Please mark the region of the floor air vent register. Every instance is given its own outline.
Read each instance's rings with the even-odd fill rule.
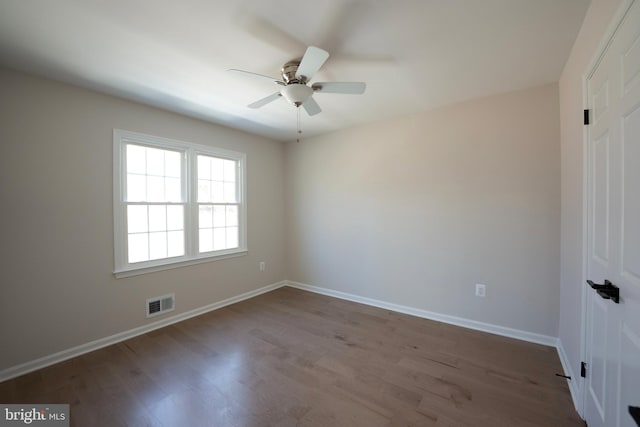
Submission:
[[[147,299],[146,304],[146,316],[147,318],[159,315],[168,312],[173,311],[175,306],[175,294],[168,294],[161,296]]]

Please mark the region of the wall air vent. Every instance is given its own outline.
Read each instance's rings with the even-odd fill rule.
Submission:
[[[175,294],[172,293],[158,297],[152,298],[146,300],[146,317],[148,318],[174,310],[175,306]]]

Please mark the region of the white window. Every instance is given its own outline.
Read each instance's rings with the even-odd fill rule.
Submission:
[[[114,134],[114,212],[115,274],[120,277],[158,270],[225,257],[240,255],[246,252],[245,166],[246,156],[241,153],[115,129]]]

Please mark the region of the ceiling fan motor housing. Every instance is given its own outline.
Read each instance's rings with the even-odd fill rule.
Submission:
[[[296,74],[301,61],[298,60],[293,60],[286,63],[281,69],[281,73],[284,80],[286,84],[295,83],[306,83],[305,78],[301,76],[301,78],[297,77]]]

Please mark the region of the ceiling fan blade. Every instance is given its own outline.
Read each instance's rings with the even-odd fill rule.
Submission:
[[[234,69],[229,69],[227,71],[247,76],[257,78],[264,80],[268,80],[272,82],[280,85],[284,85],[284,82],[278,80],[272,77],[255,73],[242,70]]]
[[[296,73],[296,77],[304,76],[308,82],[322,66],[329,57],[329,52],[314,46],[309,46],[306,51],[301,61]]]
[[[322,111],[320,107],[315,100],[311,97],[309,97],[302,105],[302,106],[306,111],[309,116],[312,116],[317,114],[321,112]]]
[[[352,0],[340,2],[340,6],[332,16],[323,22],[321,34],[325,36],[320,38],[319,44],[334,55],[339,52],[343,51],[345,41],[351,39],[351,35],[357,32],[371,14],[372,5],[366,0]]]
[[[366,87],[366,83],[362,82],[317,82],[312,85],[312,89],[317,92],[326,93],[354,94],[364,94]]]
[[[280,92],[276,92],[266,97],[252,103],[248,105],[249,108],[253,108],[256,109],[268,104],[274,101],[280,97],[282,97],[281,96]]]
[[[305,49],[307,45],[265,18],[251,12],[245,10],[238,13],[234,21],[248,33],[257,39],[274,47],[281,51],[289,53],[294,52],[299,52]]]

